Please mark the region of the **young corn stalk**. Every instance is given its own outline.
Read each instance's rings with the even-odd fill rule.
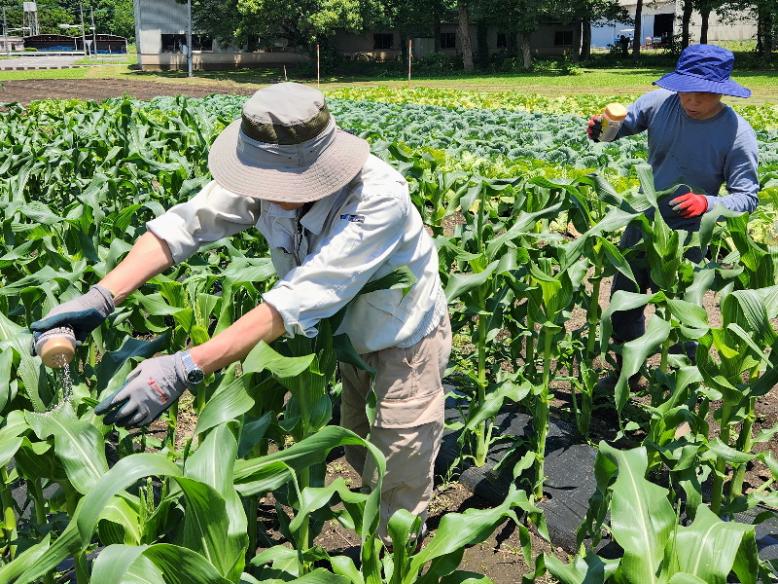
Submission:
[[[459,321],[454,323],[455,330],[466,325],[472,333],[471,337],[474,347],[474,371],[466,371],[473,390],[468,398],[469,402],[467,418],[472,419],[485,402],[489,380],[489,334],[494,332],[501,315],[487,312],[489,300],[506,289],[500,274],[505,273],[505,266],[496,257],[502,249],[494,249],[490,255],[487,244],[495,230],[490,218],[491,203],[488,197],[490,191],[487,185],[479,181],[468,189],[460,204],[466,221],[459,237],[448,238],[441,253],[442,270],[447,277],[446,294],[449,303],[457,301],[464,303],[465,310]],[[460,436],[460,441],[470,441],[469,452],[477,467],[485,464],[491,437],[491,421],[487,418],[469,426],[467,431]],[[448,263],[457,263],[457,271],[449,275],[444,267]]]
[[[755,407],[756,399],[768,391],[775,375],[774,366],[776,355],[765,355],[769,347],[774,350],[778,334],[771,322],[778,314],[778,285],[767,288],[736,291],[726,295],[721,304],[722,324],[700,340],[701,346],[697,354],[700,361],[698,365],[706,384],[718,394],[721,404],[716,413],[720,429],[718,438],[709,445],[714,462],[714,473],[710,508],[717,514],[727,513],[727,506],[743,495],[743,485],[747,463],[753,459],[751,451],[754,444],[753,425],[756,416]],[[730,465],[735,468],[727,494],[725,489]],[[733,442],[732,430],[739,425],[738,438]]]
[[[769,568],[758,556],[754,526],[731,521],[723,521],[702,503],[697,508],[693,522],[688,525],[680,524],[679,510],[672,507],[667,489],[647,480],[648,456],[644,447],[627,450],[618,450],[600,441],[595,466],[598,482],[597,491],[591,499],[589,511],[578,535],[580,541],[590,537],[594,547],[599,541],[608,515],[610,532],[623,551],[621,557],[608,559],[597,556],[591,548],[582,546],[579,555],[568,565],[552,555],[545,555],[543,564],[554,577],[564,584],[576,584],[584,581],[594,571],[599,571],[601,582],[726,582],[733,572],[740,582],[755,582],[759,578],[769,578]],[[721,545],[713,546],[709,543],[714,532]]]
[[[535,450],[535,478],[534,495],[536,500],[542,499],[545,476],[545,449],[548,432],[550,404],[553,399],[551,387],[551,378],[552,366],[559,367],[558,358],[559,352],[556,343],[565,330],[564,325],[566,314],[574,295],[574,289],[580,285],[580,281],[573,282],[569,274],[576,270],[560,270],[559,266],[550,258],[544,258],[530,266],[531,283],[536,287],[529,294],[529,311],[534,321],[540,323],[540,337],[542,344],[542,373],[538,384],[533,388],[534,400],[534,409],[533,424],[537,438]]]
[[[539,220],[559,213],[562,203],[555,201],[535,212],[521,212],[508,223],[497,213],[501,199],[511,200],[520,196],[526,187],[522,182],[490,181],[480,178],[466,192],[459,203],[466,220],[459,237],[438,238],[446,296],[450,303],[458,301],[464,305],[464,311],[455,316],[454,330],[468,326],[473,343],[473,370],[465,372],[472,390],[469,396],[465,425],[459,440],[461,444],[469,443],[468,455],[478,467],[485,464],[492,437],[493,418],[507,394],[499,381],[500,360],[497,355],[507,355],[500,343],[494,343],[504,325],[505,318],[515,300],[514,290],[517,266],[517,240],[533,232]],[[444,266],[456,264],[456,269],[452,274]]]

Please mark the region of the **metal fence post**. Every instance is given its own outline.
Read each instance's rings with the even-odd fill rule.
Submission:
[[[412,74],[412,39],[408,38],[408,82],[412,81],[411,80]]]
[[[187,61],[188,77],[192,78],[193,74],[193,58],[192,35],[192,9],[191,0],[188,0],[187,5],[188,17],[187,40]]]

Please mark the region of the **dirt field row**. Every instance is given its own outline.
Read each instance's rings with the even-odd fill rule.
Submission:
[[[121,79],[70,79],[57,80],[34,79],[30,80],[7,81],[0,84],[0,102],[18,102],[23,103],[43,99],[77,99],[102,100],[114,97],[128,96],[140,99],[149,99],[162,95],[183,95],[193,97],[201,97],[215,93],[250,94],[254,90],[247,88],[236,88],[234,84],[225,84],[224,90],[220,90],[217,84],[207,86],[167,83],[159,83],[154,81]]]

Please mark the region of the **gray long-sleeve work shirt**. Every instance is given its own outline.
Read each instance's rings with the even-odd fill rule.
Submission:
[[[356,178],[340,190],[315,202],[301,218],[299,210],[285,210],[277,204],[231,193],[214,181],[210,183],[191,200],[177,205],[147,224],[147,228],[167,244],[175,261],[180,262],[192,255],[202,245],[256,226],[269,243],[271,258],[280,279],[262,298],[279,312],[289,335],[316,336],[318,322],[334,314],[350,302],[339,332],[347,333],[358,353],[367,353],[393,347],[411,347],[437,327],[447,308],[438,273],[438,257],[433,241],[426,232],[420,214],[411,203],[405,179],[387,163],[371,155]],[[413,271],[416,281],[407,293],[399,289],[378,290],[356,297],[365,284],[378,279],[403,266]]]

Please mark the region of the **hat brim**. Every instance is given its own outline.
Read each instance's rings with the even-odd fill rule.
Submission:
[[[370,153],[369,144],[364,140],[337,128],[334,140],[325,150],[308,165],[286,164],[278,157],[258,155],[252,158],[240,157],[238,146],[241,123],[239,118],[222,131],[210,148],[208,166],[215,181],[229,191],[239,195],[278,202],[303,203],[316,201],[336,192],[346,185],[360,172]]]
[[[689,75],[680,74],[676,72],[672,72],[652,83],[667,90],[677,92],[704,92],[746,98],[751,95],[751,91],[734,81],[730,80],[720,82],[712,81]]]

